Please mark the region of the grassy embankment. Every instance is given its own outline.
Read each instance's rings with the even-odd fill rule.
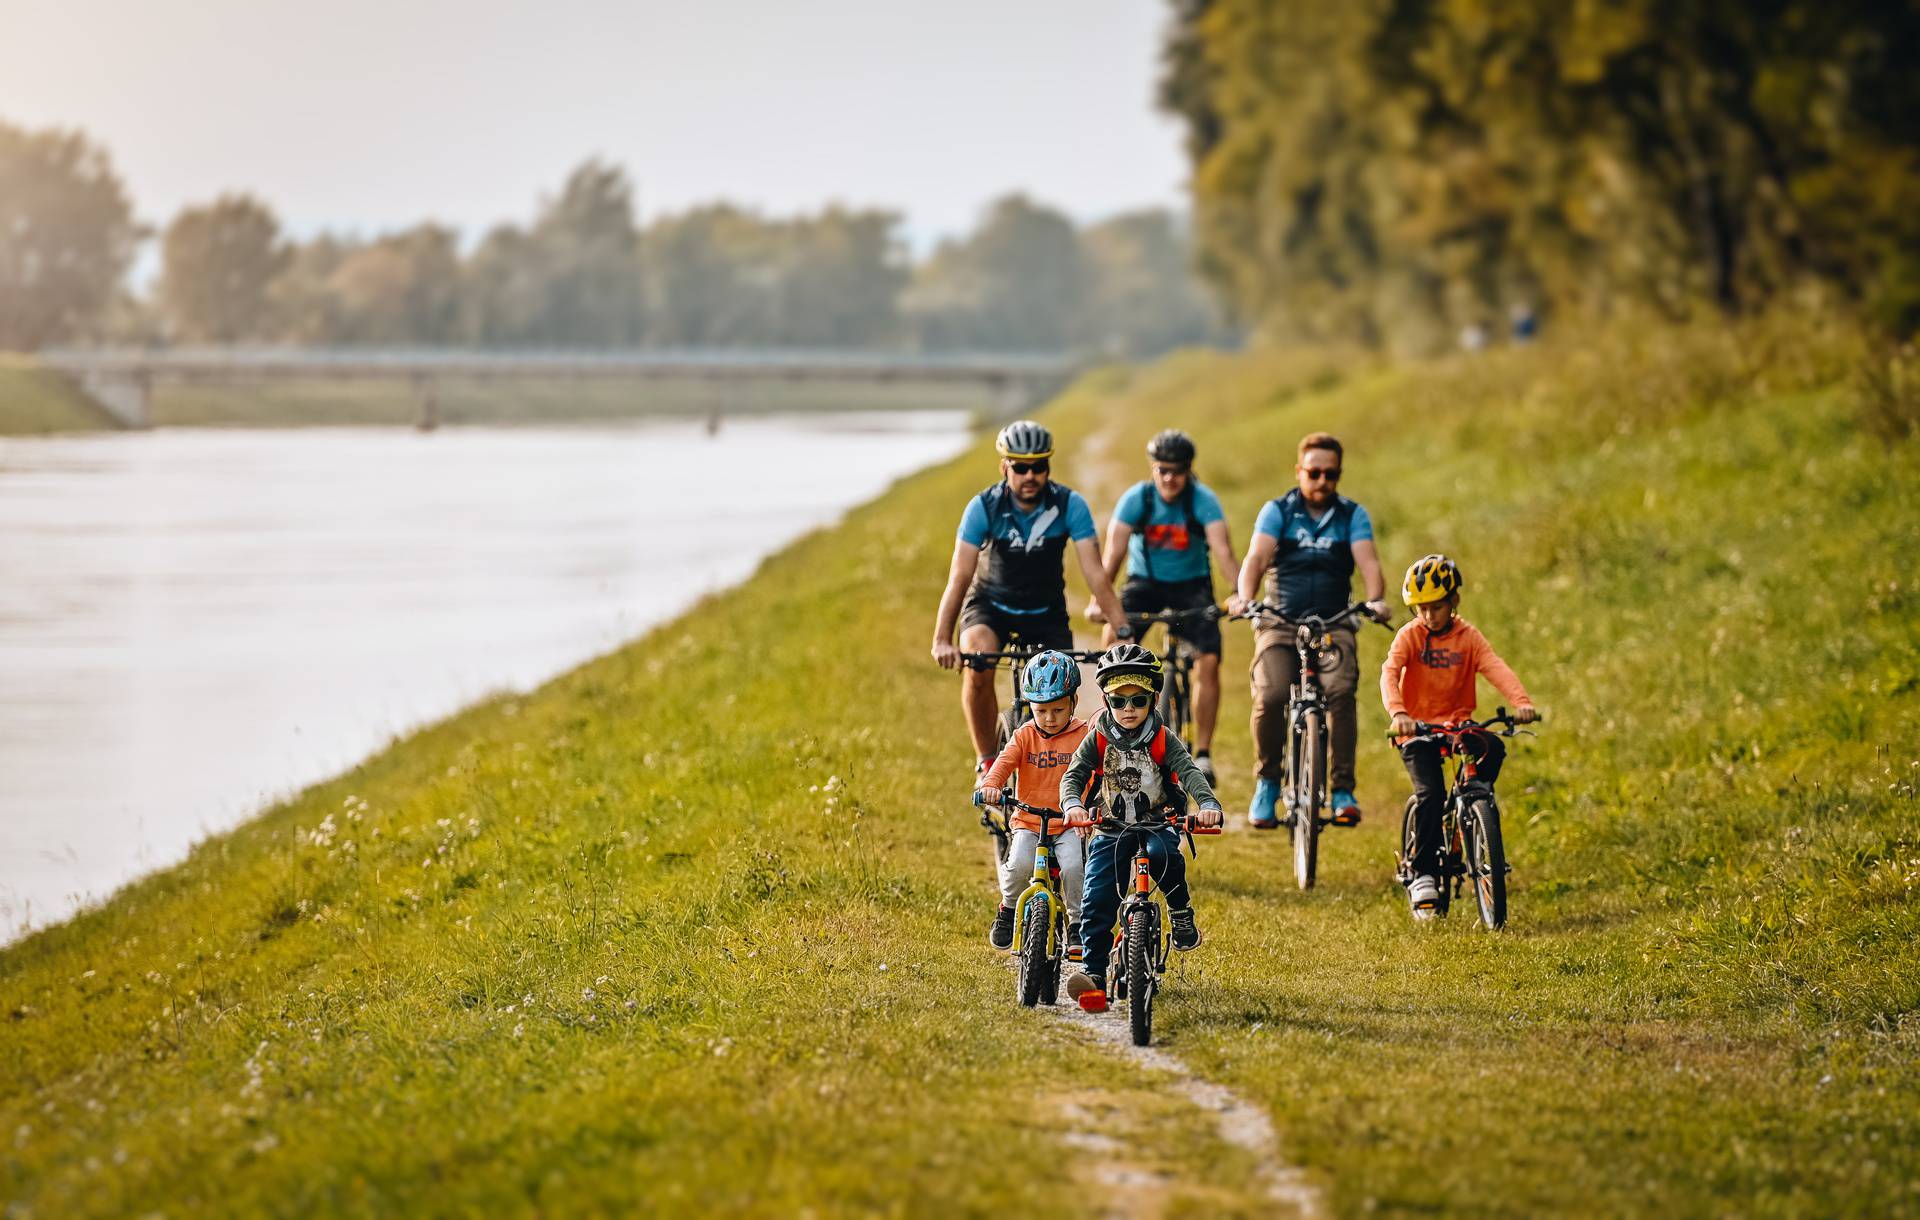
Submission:
[[[40,367],[31,358],[0,353],[0,436],[100,430],[113,426],[111,419],[62,376]]]
[[[1264,1105],[1339,1212],[1920,1212],[1919,925],[1920,662],[1912,554],[1920,528],[1920,455],[1859,429],[1841,340],[1760,328],[1657,335],[1344,377],[1282,358],[1194,356],[1085,381],[1048,415],[1067,440],[1060,473],[1110,504],[1146,434],[1176,420],[1193,430],[1242,537],[1259,502],[1282,488],[1298,434],[1330,425],[1349,443],[1349,491],[1372,508],[1390,568],[1442,546],[1467,567],[1467,609],[1529,682],[1551,718],[1503,780],[1516,893],[1507,933],[1412,926],[1386,880],[1401,780],[1372,697],[1362,698],[1364,829],[1328,841],[1318,893],[1287,890],[1283,838],[1237,833],[1203,851],[1195,878],[1208,944],[1173,982],[1161,1018],[1170,1050]],[[926,630],[960,504],[992,468],[978,455],[927,474],[768,562],[748,588],[524,698],[497,700],[420,734],[72,921],[0,953],[3,1194],[41,1214],[220,1208],[280,1212],[622,1206],[946,1212],[1075,1206],[1046,1094],[1116,1086],[1114,1061],[1009,1002],[1010,982],[985,951],[984,845],[958,805],[967,777],[951,679],[924,662]],[[1243,1187],[1248,1167],[1191,1115],[1165,1113],[1198,1178]],[[1246,798],[1245,691],[1231,683],[1220,752],[1230,804]],[[1172,1211],[1213,1211],[1225,1196],[1189,1193]],[[1232,635],[1228,668],[1243,671],[1248,642]]]

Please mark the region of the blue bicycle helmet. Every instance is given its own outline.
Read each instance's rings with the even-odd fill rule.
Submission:
[[[1031,703],[1043,703],[1074,696],[1080,687],[1081,675],[1077,663],[1059,651],[1049,650],[1038,654],[1025,664],[1022,676],[1022,696]]]

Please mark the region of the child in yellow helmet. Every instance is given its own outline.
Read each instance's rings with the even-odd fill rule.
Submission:
[[[1456,614],[1463,582],[1457,563],[1443,554],[1429,554],[1408,567],[1403,583],[1403,599],[1416,616],[1397,632],[1381,671],[1381,692],[1416,798],[1409,898],[1417,918],[1430,916],[1437,902],[1439,822],[1447,789],[1438,743],[1406,740],[1418,732],[1416,722],[1450,724],[1475,717],[1477,677],[1484,674],[1513,708],[1515,720],[1525,723],[1539,719],[1527,690],[1476,627]],[[1499,772],[1506,750],[1498,737],[1478,732],[1462,740],[1478,755],[1478,776],[1491,787]]]

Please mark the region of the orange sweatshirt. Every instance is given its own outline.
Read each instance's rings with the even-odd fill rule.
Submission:
[[[1381,673],[1382,700],[1390,715],[1404,713],[1427,723],[1446,723],[1472,718],[1476,707],[1476,677],[1483,673],[1515,709],[1532,706],[1532,700],[1516,675],[1472,624],[1456,616],[1450,629],[1435,637],[1417,617],[1397,631]]]
[[[1036,723],[1029,721],[1017,730],[980,782],[982,786],[1005,788],[1017,774],[1017,798],[1030,805],[1055,809],[1061,808],[1059,785],[1076,748],[1091,728],[1089,722],[1075,717],[1063,730],[1051,737],[1042,734]],[[1013,812],[1008,820],[1014,828],[1036,831],[1041,830],[1041,819],[1023,812]]]

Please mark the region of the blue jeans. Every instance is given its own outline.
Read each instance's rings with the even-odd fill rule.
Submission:
[[[1103,980],[1112,946],[1112,934],[1122,898],[1122,886],[1131,888],[1133,856],[1119,851],[1123,836],[1101,832],[1092,838],[1087,855],[1082,910],[1083,971],[1099,982]],[[1180,850],[1180,835],[1168,826],[1153,831],[1145,840],[1152,878],[1159,887],[1170,909],[1178,910],[1189,906],[1191,901],[1186,881],[1185,861]]]

